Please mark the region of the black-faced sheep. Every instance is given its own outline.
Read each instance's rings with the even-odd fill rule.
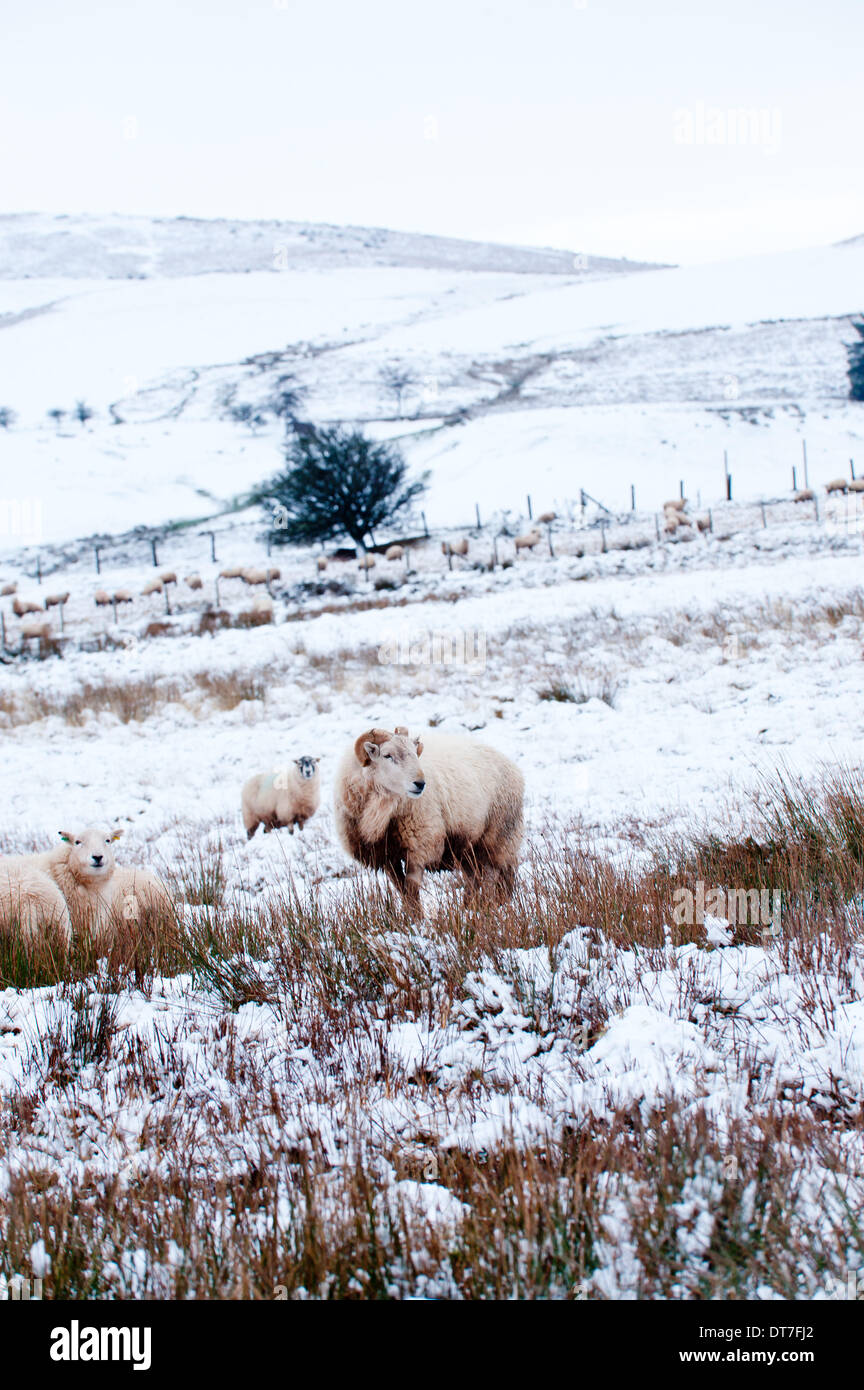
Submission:
[[[255,775],[244,784],[241,794],[242,814],[248,840],[253,837],[259,825],[263,824],[265,833],[286,826],[292,834],[295,823],[301,831],[305,823],[316,811],[320,803],[320,778],[318,774],[319,757],[303,756],[274,771]]]
[[[468,738],[435,734],[412,739],[403,726],[393,732],[376,728],[361,734],[342,759],[335,782],[335,812],[338,835],[347,853],[367,867],[383,869],[400,890],[410,911],[419,913],[419,895],[425,871],[459,870],[465,878],[469,900],[474,900],[487,879],[496,897],[508,897],[512,891],[523,833],[524,778],[516,766],[497,750]]]

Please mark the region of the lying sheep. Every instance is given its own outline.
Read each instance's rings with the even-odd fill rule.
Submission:
[[[66,901],[57,886],[46,872],[27,862],[27,856],[0,858],[0,931],[19,930],[24,941],[29,944],[41,933],[56,934],[67,948],[72,938],[72,925]]]
[[[526,534],[514,537],[514,543],[517,554],[524,548],[533,552],[533,548],[542,540],[542,536],[540,532],[535,529]]]
[[[110,882],[115,866],[113,845],[123,834],[122,828],[111,831],[98,826],[76,831],[59,831],[61,844],[48,851],[31,855],[13,856],[0,860],[0,874],[14,874],[21,870],[40,872],[46,875],[60,891],[67,907],[72,927],[76,932],[89,934],[106,920],[111,908]]]
[[[268,570],[249,567],[242,570],[240,577],[247,585],[252,586],[266,585],[268,582]]]
[[[200,575],[196,573],[186,577],[185,583],[191,590],[195,591],[203,589],[203,581]]]
[[[465,878],[468,900],[475,900],[487,878],[496,895],[506,897],[512,892],[523,831],[524,778],[513,763],[494,749],[471,739],[436,734],[412,740],[403,726],[391,732],[376,727],[360,735],[342,759],[335,782],[335,812],[338,835],[347,853],[367,867],[384,870],[401,892],[408,909],[418,914],[424,871],[459,870]]]
[[[241,794],[242,816],[249,841],[254,836],[259,825],[263,824],[265,834],[275,829],[287,827],[292,835],[295,823],[301,831],[307,820],[315,813],[320,803],[320,778],[318,772],[319,757],[302,756],[283,768],[251,777],[243,786]]]
[[[20,618],[30,614],[37,614],[43,612],[41,604],[31,600],[22,600],[16,595],[13,600],[12,608],[15,615]]]
[[[849,485],[845,478],[838,478],[830,481],[825,485],[826,493],[830,495],[836,492],[839,492],[845,495],[848,491]]]
[[[807,488],[796,491],[793,497],[793,502],[812,502],[816,500],[816,493],[811,489]]]
[[[44,600],[44,606],[46,610],[55,606],[63,606],[68,602],[70,595],[69,590],[66,593],[47,595]]]
[[[160,579],[154,578],[146,583],[141,592],[142,597],[147,597],[163,593],[163,584]]]
[[[148,868],[124,866],[116,866],[110,882],[110,913],[112,920],[140,925],[143,916],[149,913],[173,916],[175,911],[173,900],[167,886]]]
[[[460,540],[452,542],[446,541],[442,542],[442,554],[446,555],[466,557],[469,552],[469,543],[468,539],[463,537]]]
[[[403,559],[405,553],[404,549],[401,545],[395,544],[388,547],[384,555],[385,560],[390,561],[399,561]]]
[[[0,586],[0,597],[5,597],[14,595],[17,591],[17,581],[13,582],[8,582]]]

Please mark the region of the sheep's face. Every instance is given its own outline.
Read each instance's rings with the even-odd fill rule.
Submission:
[[[90,827],[76,832],[60,831],[60,838],[69,848],[67,857],[69,866],[74,876],[81,882],[96,883],[109,877],[115,867],[114,844],[123,834],[122,829],[110,830],[100,827]]]
[[[425,788],[425,778],[420,762],[422,745],[419,739],[409,737],[407,729],[399,728],[393,733],[376,729],[360,737],[355,746],[355,751],[362,765],[368,767],[377,787],[391,795],[414,798],[421,796]]]
[[[299,774],[302,779],[310,779],[317,775],[317,770],[320,759],[316,757],[304,756],[294,760],[298,770]]]

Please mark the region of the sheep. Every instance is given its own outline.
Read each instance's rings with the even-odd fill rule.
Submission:
[[[203,590],[203,581],[200,575],[196,573],[186,577],[185,583],[192,591]]]
[[[177,577],[176,572],[170,571],[164,571],[160,573],[159,577],[163,585],[177,585]]]
[[[265,614],[272,620],[274,612],[274,604],[272,598],[266,595],[258,595],[253,598],[251,605],[251,612],[258,614]]]
[[[816,494],[812,489],[806,488],[794,492],[793,501],[797,503],[802,502],[814,502],[816,499]]]
[[[59,831],[61,843],[48,851],[30,855],[13,856],[0,860],[0,875],[26,870],[44,873],[59,890],[65,900],[72,926],[76,931],[88,934],[105,920],[110,911],[111,897],[108,889],[115,865],[113,845],[123,834],[123,829],[108,830],[100,827],[91,827],[78,831]]]
[[[134,597],[130,590],[125,589],[121,589],[114,592],[112,599],[114,605],[134,602]]]
[[[243,576],[243,567],[239,566],[230,566],[221,570],[218,577],[225,580],[234,579],[241,579]]]
[[[29,614],[40,614],[43,610],[40,603],[30,600],[22,600],[16,595],[13,600],[12,608],[15,615],[19,618],[21,618]]]
[[[406,907],[412,915],[421,915],[420,892],[425,871],[460,870],[466,881],[466,900],[475,901],[487,877],[496,894],[506,899],[512,892],[523,831],[524,778],[517,767],[495,749],[470,739],[436,734],[427,736],[425,743],[409,737],[407,729],[399,726],[392,732],[375,727],[360,735],[341,760],[335,783],[335,813],[338,836],[346,852],[363,865],[384,871],[401,892]]]
[[[0,859],[0,931],[18,928],[24,941],[30,944],[42,930],[60,937],[65,947],[70,945],[72,937],[72,926],[68,907],[62,893],[47,873],[26,861],[26,855]]]
[[[7,582],[0,586],[0,597],[6,597],[14,595],[17,591],[17,581]]]
[[[163,584],[160,579],[155,578],[147,582],[141,591],[141,597],[149,597],[163,592]]]
[[[710,514],[707,513],[698,515],[694,518],[696,527],[699,532],[707,532],[711,530],[711,519]]]
[[[249,567],[243,569],[239,577],[249,586],[267,585],[268,581],[268,570]]]
[[[528,533],[514,537],[514,543],[517,554],[523,549],[527,549],[533,551],[534,546],[542,540],[542,536],[540,532],[535,529]]]
[[[116,865],[110,883],[110,916],[115,923],[119,920],[140,925],[142,914],[155,913],[174,916],[174,904],[169,889],[153,872],[146,868]],[[102,930],[104,942],[104,921]]]
[[[675,535],[679,528],[687,523],[680,513],[673,511],[664,511],[664,532],[668,535]]]
[[[328,566],[328,560],[324,557],[317,557],[317,569],[319,573],[326,571]]]
[[[65,592],[66,593],[47,595],[44,600],[44,607],[47,611],[50,607],[57,606],[63,607],[69,599],[70,595],[69,591]]]
[[[849,484],[845,478],[838,478],[830,481],[825,485],[826,493],[830,495],[836,492],[839,492],[845,495],[849,489]]]
[[[94,602],[97,607],[104,607],[111,606],[112,600],[110,594],[104,590],[100,589],[94,593]]]
[[[358,567],[360,570],[369,571],[375,567],[376,563],[375,556],[373,555],[366,554],[359,560]]]
[[[39,639],[41,643],[50,640],[52,633],[52,627],[50,622],[44,622],[30,621],[32,622],[22,622],[20,632],[23,639]]]
[[[464,537],[457,541],[451,542],[446,541],[442,542],[442,553],[446,556],[450,555],[466,557],[469,552],[469,543],[468,539]]]
[[[664,511],[684,512],[687,505],[687,499],[683,498],[671,499],[663,503],[663,507]]]
[[[388,547],[384,555],[384,559],[388,561],[399,561],[403,559],[405,551],[401,545],[395,544]]]
[[[848,485],[848,490],[855,493],[864,492],[864,478],[860,478],[858,479],[852,479]]]
[[[549,511],[541,514],[537,517],[537,522],[540,524],[545,524],[547,525],[553,523],[557,518],[557,513],[553,511]]]
[[[277,567],[268,567],[266,571],[267,583],[269,583],[281,580],[281,570]]]
[[[263,823],[265,835],[274,829],[287,827],[292,835],[295,823],[301,831],[307,820],[315,813],[320,803],[320,778],[318,772],[319,757],[302,756],[290,764],[268,773],[257,774],[246,781],[242,789],[241,802],[243,820],[249,841],[254,836],[259,825]]]

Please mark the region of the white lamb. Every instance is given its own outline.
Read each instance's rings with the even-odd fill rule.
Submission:
[[[61,843],[48,851],[30,855],[10,856],[0,860],[0,874],[15,877],[20,873],[44,874],[59,890],[65,902],[72,927],[76,932],[90,933],[106,919],[111,910],[111,891],[109,887],[115,867],[113,844],[124,834],[122,829],[109,830],[101,827],[91,827],[77,831],[59,831]]]
[[[319,758],[304,756],[283,767],[251,777],[243,786],[241,796],[242,813],[248,840],[254,836],[259,825],[263,824],[265,834],[274,829],[288,827],[292,835],[295,823],[301,831],[307,820],[315,813],[320,803],[320,778],[318,772]]]

